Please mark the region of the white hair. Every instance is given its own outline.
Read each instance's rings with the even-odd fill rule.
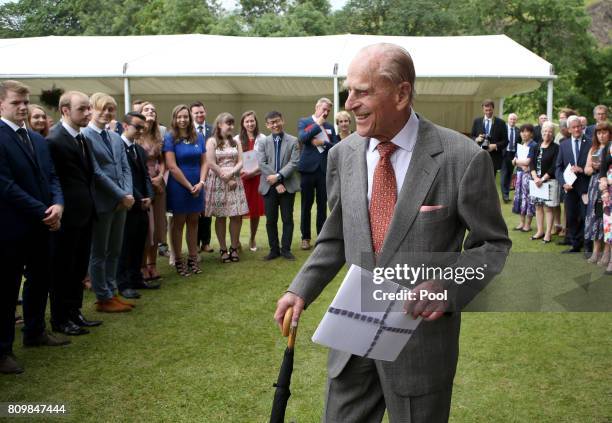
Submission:
[[[571,126],[572,122],[577,121],[581,126],[582,124],[579,117],[575,115],[571,115],[567,120],[567,126],[568,128]]]

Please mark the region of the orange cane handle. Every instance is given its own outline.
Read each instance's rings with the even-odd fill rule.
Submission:
[[[288,348],[293,349],[294,347],[297,330],[297,325],[293,326],[292,325],[293,308],[289,307],[286,312],[284,317],[283,326],[283,336],[288,337]]]
[[[288,337],[290,333],[290,330],[293,312],[293,309],[294,308],[290,307],[286,310],[283,322],[282,333],[284,337]]]

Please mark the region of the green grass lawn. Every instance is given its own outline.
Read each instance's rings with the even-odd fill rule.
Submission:
[[[294,246],[297,263],[280,259],[267,263],[260,260],[267,252],[264,219],[258,236],[259,252],[242,252],[240,263],[220,264],[217,253],[205,255],[202,275],[182,278],[176,276],[163,260],[160,269],[164,274],[163,289],[144,293],[133,313],[103,316],[93,311],[94,295],[86,293],[84,311],[89,318],[103,318],[104,324],[89,335],[72,339],[72,344],[66,347],[23,349],[17,341],[15,351],[27,371],[20,375],[0,377],[0,402],[38,402],[67,404],[71,414],[65,421],[88,422],[265,422],[269,417],[273,389],[285,344],[272,319],[277,298],[286,288],[309,253],[299,251],[299,197],[296,202]],[[451,422],[576,422],[611,423],[612,416],[612,313],[463,313],[461,352],[455,384],[451,415]],[[291,398],[286,421],[318,422],[322,408],[325,377],[326,349],[309,340],[341,280],[340,274],[303,316],[299,330]],[[513,252],[549,251],[549,261],[562,268],[577,269],[586,266],[582,257],[560,255],[561,247],[528,240],[530,235],[510,231],[514,243]],[[502,205],[509,227],[516,224],[516,216],[511,215],[509,205]],[[245,220],[242,243],[248,246],[248,224]]]

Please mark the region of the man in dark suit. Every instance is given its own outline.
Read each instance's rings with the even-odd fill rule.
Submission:
[[[266,218],[266,227],[270,248],[269,254],[265,256],[264,260],[268,261],[281,256],[289,260],[295,260],[294,255],[290,252],[294,227],[293,218],[293,212],[295,193],[300,190],[297,172],[297,167],[299,158],[298,141],[294,136],[284,133],[284,122],[281,113],[276,111],[271,111],[266,116],[266,126],[272,133],[257,145],[257,151],[259,166],[261,173],[259,193],[263,195]],[[279,246],[278,230],[277,226],[279,209],[283,225],[281,242]]]
[[[50,131],[48,138],[51,153],[64,196],[65,204],[61,229],[54,234],[53,273],[50,294],[51,321],[53,330],[68,335],[81,335],[89,333],[86,327],[97,326],[103,322],[86,320],[81,312],[83,297],[83,289],[82,282],[86,275],[89,265],[93,222],[96,214],[94,201],[95,183],[95,161],[88,141],[81,133],[81,129],[88,125],[91,115],[91,110],[88,96],[80,92],[70,91],[62,95],[59,102],[59,108],[62,118]]]
[[[514,113],[510,113],[508,116],[508,126],[507,130],[508,138],[508,142],[502,153],[502,162],[500,176],[500,182],[503,201],[507,204],[510,200],[509,197],[510,185],[514,167],[512,163],[516,153],[517,145],[521,140],[519,130],[516,126],[518,116]]]
[[[594,135],[596,124],[607,122],[608,118],[608,107],[604,105],[597,105],[593,110],[593,116],[596,122],[595,124],[589,125],[586,129],[585,134],[588,138],[592,140]]]
[[[484,116],[474,120],[471,132],[471,137],[484,149],[488,151],[493,162],[495,172],[501,169],[502,161],[502,153],[507,144],[508,140],[507,130],[505,122],[501,119],[493,116],[494,108],[494,102],[489,99],[483,101],[482,106]]]
[[[203,103],[198,100],[190,105],[190,109],[194,124],[197,133],[202,135],[205,143],[212,135],[212,126],[206,122],[207,110]],[[211,231],[212,217],[208,217],[204,216],[204,212],[200,214],[198,225],[198,245],[203,252],[212,252],[215,250],[210,246],[211,238]]]
[[[564,203],[566,213],[567,235],[572,247],[563,253],[575,253],[580,251],[584,241],[584,230],[586,206],[582,199],[582,195],[587,193],[590,177],[585,174],[584,170],[592,142],[583,135],[583,127],[578,116],[570,116],[567,121],[568,128],[571,136],[561,141],[556,166],[556,178],[565,191]],[[578,179],[572,184],[565,183],[564,171],[569,166]]]
[[[314,115],[300,119],[298,123],[298,139],[302,149],[298,167],[301,177],[301,222],[300,226],[302,239],[301,248],[306,251],[311,248],[310,242],[311,238],[311,209],[316,197],[317,210],[316,219],[317,235],[321,230],[326,218],[327,204],[326,181],[327,151],[338,142],[333,125],[329,124],[326,120],[332,108],[332,102],[326,98],[320,98],[316,103]]]
[[[156,289],[160,287],[160,283],[153,281],[144,281],[140,268],[141,269],[149,221],[147,213],[153,198],[153,190],[146,163],[146,152],[141,146],[135,143],[136,139],[141,136],[145,128],[146,118],[141,114],[134,112],[130,112],[123,118],[123,131],[121,137],[125,147],[131,172],[133,192],[133,196],[135,200],[134,206],[128,211],[124,228],[123,245],[119,263],[117,279],[118,283],[118,288],[122,296],[129,299],[141,298],[136,289]]]
[[[538,123],[539,124],[534,127],[534,141],[538,144],[542,142],[541,130],[544,123],[548,121],[548,116],[545,114],[541,114],[538,118]]]
[[[0,215],[0,267],[3,273],[0,285],[0,373],[20,373],[24,371],[11,351],[15,335],[15,313],[22,276],[26,276],[23,292],[23,307],[24,317],[23,340],[24,346],[52,346],[65,345],[71,341],[57,338],[45,331],[45,312],[48,293],[51,255],[50,232],[60,230],[64,202],[59,181],[56,175],[47,143],[38,133],[26,129],[27,109],[29,102],[29,88],[18,81],[5,81],[0,84]]]

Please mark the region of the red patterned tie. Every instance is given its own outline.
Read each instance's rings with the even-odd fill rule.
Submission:
[[[391,156],[399,146],[389,142],[380,142],[377,147],[380,157],[374,171],[373,182],[369,210],[373,246],[376,256],[380,253],[390,223],[392,218],[397,198],[397,187],[395,175],[391,162]]]

